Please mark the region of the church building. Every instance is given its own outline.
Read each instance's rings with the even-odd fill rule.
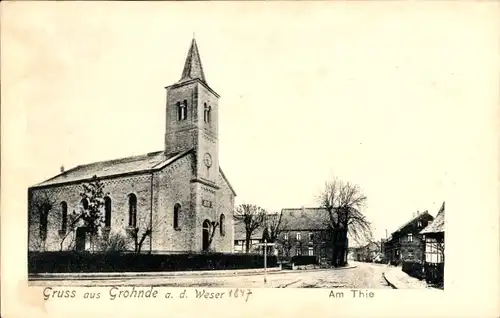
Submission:
[[[99,235],[99,240],[122,234],[133,251],[135,245],[126,232],[136,228],[140,233],[152,226],[151,235],[146,236],[142,248],[142,252],[161,253],[182,253],[209,250],[217,252],[233,252],[234,229],[233,222],[234,199],[236,194],[219,166],[219,142],[218,135],[219,95],[207,84],[196,42],[193,38],[185,63],[180,80],[167,87],[165,143],[163,150],[136,156],[81,165],[61,173],[28,189],[29,251],[55,251],[72,249],[81,250],[89,249],[89,236],[84,223],[69,224],[70,215],[88,208],[88,202],[80,196],[83,183],[89,183],[93,176],[97,176],[104,185],[103,223]]]

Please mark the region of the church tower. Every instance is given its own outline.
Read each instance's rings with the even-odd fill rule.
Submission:
[[[176,83],[167,87],[165,150],[167,154],[177,153],[194,149],[196,160],[195,176],[196,180],[206,184],[216,185],[219,170],[218,149],[218,100],[219,96],[207,83],[203,69],[196,41],[194,37],[189,49],[180,80]]]

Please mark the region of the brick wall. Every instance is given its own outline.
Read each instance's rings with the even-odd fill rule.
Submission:
[[[61,237],[59,233],[61,226],[62,215],[61,202],[66,201],[68,208],[68,215],[74,211],[78,212],[81,199],[79,194],[82,190],[82,184],[73,184],[64,186],[41,189],[34,189],[30,198],[29,211],[29,235],[30,249],[40,249],[50,251],[56,251],[60,249]],[[151,208],[151,174],[145,174],[113,179],[103,180],[104,188],[104,192],[109,194],[112,203],[111,222],[110,233],[121,233],[125,236],[125,231],[128,226],[128,195],[133,192],[137,198],[137,224],[140,225],[146,224],[149,219]],[[47,230],[47,237],[44,248],[35,248],[38,244],[40,218],[34,208],[33,203],[37,198],[46,195],[55,202],[54,206],[48,215]],[[67,249],[75,234],[72,234],[66,239],[62,249]],[[149,242],[147,239],[143,246],[149,248]],[[129,247],[134,248],[131,241]]]
[[[157,173],[157,195],[154,199],[157,210],[153,217],[153,224],[157,224],[158,228],[153,234],[153,251],[157,253],[172,252],[180,252],[191,251],[195,249],[193,242],[194,237],[195,219],[195,212],[194,205],[191,198],[191,186],[190,181],[193,174],[193,169],[192,164],[194,155],[190,153]],[[174,229],[174,208],[177,203],[181,206],[179,217],[179,225],[178,229]]]
[[[233,248],[234,229],[233,218],[234,196],[228,185],[219,173],[218,182],[220,189],[216,190],[212,187],[195,182],[191,182],[194,168],[194,154],[190,153],[158,172],[119,178],[102,180],[105,193],[109,192],[112,206],[110,234],[119,233],[128,239],[128,249],[134,250],[133,240],[125,234],[128,227],[128,195],[133,192],[137,198],[137,224],[141,234],[149,224],[151,213],[153,220],[153,229],[151,246],[153,253],[170,253],[192,251],[200,251],[202,247],[202,220],[219,221],[221,212],[225,214],[225,235],[221,237],[220,228],[216,230],[212,246],[217,252],[232,252]],[[56,251],[60,249],[61,237],[59,233],[62,217],[61,202],[65,201],[68,206],[68,214],[74,210],[78,211],[81,198],[79,194],[82,188],[81,184],[76,184],[42,189],[34,189],[30,195],[29,218],[29,234],[30,250],[37,250]],[[40,219],[33,205],[34,200],[46,194],[56,203],[48,215],[47,238],[43,247],[39,239],[39,223]],[[179,203],[181,208],[179,216],[179,229],[174,229],[173,225],[174,205]],[[149,238],[144,241],[142,252],[150,251],[150,243]],[[62,249],[67,249],[74,236],[74,232],[65,241]],[[203,205],[203,200],[209,201],[213,204],[209,207]]]
[[[280,240],[284,246],[282,250],[283,255],[286,255],[287,246],[289,246],[289,256],[302,255],[309,255],[309,248],[312,248],[314,256],[318,256],[331,257],[331,253],[332,249],[331,244],[331,240],[326,231],[318,230],[291,230],[287,231],[283,231],[280,235]],[[300,240],[297,239],[297,233],[300,233]],[[284,239],[286,234],[288,234],[288,240]],[[310,238],[309,234],[312,234],[312,241]],[[298,249],[301,254],[296,254]]]

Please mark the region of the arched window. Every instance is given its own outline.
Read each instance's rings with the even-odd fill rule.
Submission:
[[[208,107],[206,103],[204,103],[204,121],[205,123],[208,122]]]
[[[179,121],[187,119],[187,100],[184,100],[182,104],[179,102],[177,102],[178,119]]]
[[[220,217],[220,234],[221,236],[225,236],[225,218],[224,214],[221,214]]]
[[[137,213],[137,200],[136,195],[132,193],[133,194],[129,194],[129,226],[134,227],[136,227]]]
[[[112,204],[111,200],[107,195],[104,199],[105,220],[105,227],[110,227],[111,225],[111,208]]]
[[[179,122],[181,119],[181,103],[179,102],[176,103],[177,111],[177,118]]]
[[[211,106],[208,106],[207,117],[207,122],[210,123],[211,121]]]
[[[67,215],[67,204],[64,200],[62,203],[61,201],[61,231],[64,233],[66,233],[67,229],[68,213]]]
[[[89,207],[89,202],[87,198],[85,198],[81,200],[80,203],[81,207],[85,210],[87,210]]]
[[[180,204],[176,203],[174,207],[173,224],[174,229],[179,229],[179,215],[181,208]]]
[[[40,215],[40,223],[39,230],[40,238],[44,241],[46,240],[47,236],[48,216],[49,213],[51,208],[50,205],[46,204],[44,204],[42,208],[42,212]]]

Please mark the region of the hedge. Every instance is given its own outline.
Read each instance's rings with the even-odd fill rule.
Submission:
[[[293,256],[291,261],[296,265],[303,265],[318,264],[318,257],[316,256],[298,255],[300,256]]]
[[[206,270],[242,269],[263,268],[264,264],[264,256],[257,254],[225,254],[221,253],[203,254],[145,254],[97,253],[57,252],[30,252],[28,255],[28,273],[52,273],[93,272],[141,272],[164,271],[183,271]],[[267,256],[267,267],[277,267],[277,260],[276,256]]]
[[[423,267],[422,263],[416,262],[411,262],[403,261],[402,264],[402,271],[413,277],[420,279],[424,278]]]

